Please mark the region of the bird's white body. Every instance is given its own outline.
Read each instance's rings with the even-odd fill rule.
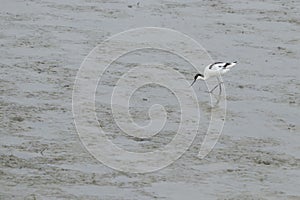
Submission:
[[[219,84],[215,87],[209,92],[211,92],[219,85],[220,87],[220,92],[221,90],[221,83],[219,79],[219,76],[228,72],[231,68],[237,64],[237,62],[216,62],[214,63],[209,65],[204,69],[204,73],[202,74],[199,73],[195,75],[193,83],[192,82],[191,87],[196,81],[197,80],[206,80],[212,77],[217,77]]]
[[[237,62],[233,62],[229,63],[225,62],[215,62],[215,63],[208,65],[204,70],[204,77],[198,76],[197,79],[207,80],[209,78],[213,77],[217,77],[228,72],[231,68],[237,64]]]

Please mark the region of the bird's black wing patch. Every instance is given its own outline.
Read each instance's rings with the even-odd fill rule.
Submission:
[[[222,67],[225,69],[226,69],[227,66],[231,64],[232,63],[224,63],[226,64]]]
[[[209,69],[213,69],[212,68],[215,64],[219,64],[224,62],[216,62],[212,64],[209,66]]]

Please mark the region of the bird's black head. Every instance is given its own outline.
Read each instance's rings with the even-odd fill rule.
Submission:
[[[201,74],[199,73],[195,75],[194,80],[196,80],[200,77],[203,78],[205,77]]]
[[[195,83],[197,79],[202,78],[203,80],[204,76],[201,74],[199,73],[195,75],[194,80],[191,85],[191,86]]]

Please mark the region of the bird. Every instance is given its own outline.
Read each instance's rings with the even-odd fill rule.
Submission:
[[[198,79],[202,80],[206,80],[213,77],[217,77],[218,81],[218,83],[214,88],[209,91],[209,93],[212,93],[219,85],[220,89],[220,94],[221,92],[221,85],[222,83],[219,78],[220,76],[221,75],[227,73],[231,68],[237,64],[237,61],[233,62],[215,62],[205,67],[204,72],[203,74],[199,73],[196,74],[194,78],[194,80],[191,85],[192,86]]]

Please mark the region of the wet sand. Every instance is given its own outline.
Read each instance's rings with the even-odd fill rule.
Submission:
[[[300,41],[300,5],[298,1],[270,0],[246,2],[241,0],[197,1],[162,1],[140,2],[139,6],[136,1],[92,1],[88,0],[38,1],[15,1],[3,0],[0,9],[0,33],[1,99],[0,132],[1,136],[0,149],[0,199],[161,199],[300,199],[300,125],[300,83],[299,79]],[[221,137],[213,151],[204,159],[198,159],[197,155],[202,138],[200,133],[189,150],[175,163],[157,172],[145,174],[133,174],[115,171],[103,165],[92,157],[81,144],[75,128],[72,113],[72,90],[78,68],[89,51],[107,37],[128,29],[145,26],[153,26],[171,28],[187,34],[199,42],[211,55],[214,60],[229,61],[238,61],[239,65],[224,77],[227,96],[227,113],[226,122]],[[131,141],[124,136],[117,134],[110,136],[116,143],[137,150],[150,149],[167,143],[172,137],[177,124],[170,124],[167,134],[156,137],[151,141]],[[97,106],[100,123],[105,129],[116,130],[113,119],[105,111],[106,105],[98,101]],[[165,105],[172,97],[165,91],[159,96],[154,86],[150,89],[149,96]],[[188,76],[193,77],[194,72],[181,67],[179,59],[164,61],[169,65],[179,69]],[[202,128],[206,130],[210,111],[203,106],[201,111],[203,116]],[[133,115],[142,120],[146,110],[141,109],[133,110]],[[208,94],[203,94],[200,104],[205,104],[209,99]],[[204,84],[198,83],[195,87],[200,88],[199,95],[204,88]],[[129,62],[125,60],[119,61],[116,65]]]

